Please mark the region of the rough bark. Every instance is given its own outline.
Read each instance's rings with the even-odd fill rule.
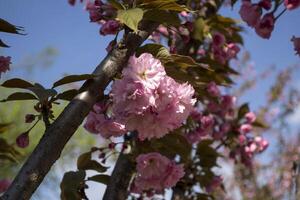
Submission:
[[[134,171],[134,166],[127,155],[123,154],[121,154],[118,158],[118,159],[112,174],[108,185],[104,195],[103,200],[123,200],[127,199],[128,193],[128,188],[132,175]]]
[[[128,59],[143,42],[148,38],[149,34],[156,28],[156,23],[142,23],[140,30],[136,33],[127,33],[116,49],[109,53],[93,72],[97,77],[93,79],[86,81],[81,88],[79,93],[67,106],[54,122],[46,130],[39,143],[29,157],[15,178],[12,184],[1,198],[4,200],[25,200],[29,199],[40,184],[52,166],[59,157],[65,145],[75,132],[86,116],[96,101],[101,99],[104,90],[112,79],[127,63]]]

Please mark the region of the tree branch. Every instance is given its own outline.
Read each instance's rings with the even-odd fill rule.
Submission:
[[[29,199],[40,184],[52,166],[59,157],[64,147],[82,122],[96,101],[101,99],[103,96],[103,92],[111,80],[126,64],[129,58],[135,51],[148,37],[157,26],[155,23],[145,22],[141,24],[140,32],[139,30],[136,34],[131,32],[124,35],[123,39],[118,46],[118,47],[108,54],[105,58],[97,67],[93,73],[98,76],[93,79],[89,80],[84,83],[80,90],[80,93],[72,100],[54,122],[48,127],[40,141],[21,169],[11,185],[1,199],[6,200],[25,200]]]
[[[107,186],[105,193],[103,197],[103,200],[122,200],[127,199],[128,193],[128,188],[132,175],[134,171],[134,166],[129,157],[129,155],[124,154],[120,154],[116,163],[115,167],[111,176],[109,184]]]

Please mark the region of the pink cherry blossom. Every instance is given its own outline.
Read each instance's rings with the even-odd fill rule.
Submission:
[[[0,193],[2,193],[6,191],[10,185],[11,183],[11,181],[7,179],[1,179],[0,182]]]
[[[160,60],[154,58],[151,54],[147,53],[142,53],[138,58],[134,56],[130,57],[128,64],[128,68],[127,66],[122,72],[123,76],[127,78],[129,78],[135,81],[142,83],[146,88],[153,89],[157,88],[160,83],[160,81],[166,74],[165,70],[160,61]]]
[[[262,12],[260,7],[258,5],[254,4],[252,4],[250,0],[243,0],[242,3],[242,5],[239,12],[242,19],[244,21],[249,25],[247,26],[254,27],[256,25],[259,20],[260,17]]]
[[[266,39],[270,38],[272,32],[274,28],[275,23],[275,19],[273,15],[274,14],[269,13],[269,14],[264,15],[262,19],[256,24],[255,29],[256,33],[263,38]]]
[[[127,130],[132,131],[137,130],[139,134],[138,136],[140,140],[162,137],[171,131],[181,126],[193,110],[196,100],[192,98],[195,92],[192,86],[186,83],[180,84],[170,77],[167,76],[163,66],[159,60],[154,58],[151,54],[145,53],[136,58],[135,56],[130,58],[128,65],[122,72],[122,79],[116,80],[112,86],[111,95],[113,99],[113,112],[117,119],[124,122]]]
[[[225,39],[224,35],[218,32],[215,32],[213,35],[212,42],[213,46],[221,47],[221,46],[225,44],[226,39]]]
[[[299,55],[300,57],[300,37],[297,37],[293,36],[291,40],[293,42],[294,46],[294,50],[296,51],[296,55]]]
[[[134,186],[136,187],[136,191],[139,193],[143,191],[152,190],[161,191],[165,189],[165,188],[169,188],[175,186],[178,181],[184,176],[184,172],[183,165],[179,165],[158,153],[154,152],[153,153],[143,154],[139,155],[136,159],[137,165],[137,175],[135,179]]]
[[[156,91],[156,97],[154,106],[150,106],[144,113],[137,115],[129,115],[125,120],[126,128],[129,130],[137,130],[139,133],[139,139],[143,140],[146,139],[150,139],[154,137],[158,138],[162,137],[171,131],[181,126],[181,125],[187,118],[194,108],[195,99],[192,98],[194,94],[194,89],[188,84],[178,84],[175,80],[171,78],[166,76],[161,81],[159,86]]]
[[[300,0],[284,0],[284,4],[288,10],[292,10],[298,8],[300,5]]]
[[[4,57],[6,56],[0,56],[0,79],[1,77],[1,73],[5,73],[6,71],[10,70],[11,58],[10,56]]]
[[[234,107],[236,101],[236,97],[228,95],[224,95],[223,97],[222,95],[221,102],[221,107],[223,110],[227,110],[233,108],[233,105]]]
[[[245,114],[245,117],[248,123],[252,123],[255,122],[256,118],[256,117],[255,113],[251,112],[249,112]]]
[[[240,131],[242,134],[246,134],[252,131],[253,128],[252,125],[248,124],[242,124],[240,127]]]
[[[229,45],[228,43],[226,47],[227,59],[237,58],[236,57],[238,53],[239,53],[240,49],[238,45],[234,43],[229,43]]]
[[[261,137],[259,136],[258,136],[254,138],[254,140],[257,146],[258,146],[258,150],[259,152],[263,152],[269,145],[269,142]]]
[[[104,112],[103,107],[98,104],[94,104],[94,111],[91,111],[87,117],[86,122],[84,126],[85,129],[91,133],[98,134],[105,138],[108,138],[112,136],[116,137],[121,136],[125,133],[127,132],[125,128],[125,125],[117,121],[113,118],[108,118],[110,117],[105,116]]]
[[[272,4],[271,0],[261,0],[258,4],[258,5],[266,10],[267,10],[271,9],[272,5]]]
[[[99,21],[103,19],[103,14],[101,12],[101,7],[103,4],[103,2],[99,0],[96,0],[92,2],[90,1],[88,1],[86,5],[86,9],[89,13],[91,22],[95,22]]]
[[[189,143],[192,144],[199,142],[203,139],[207,138],[210,133],[210,132],[199,127],[200,128],[195,129],[197,130],[192,131],[185,135],[186,138]]]
[[[113,98],[113,110],[115,114],[119,117],[127,117],[129,113],[130,114],[141,114],[147,110],[150,106],[154,106],[155,104],[155,97],[153,91],[149,89],[145,88],[142,82],[135,81],[126,77],[123,78],[119,80],[117,80],[113,83],[112,88],[111,94]]]
[[[118,21],[114,20],[109,20],[105,22],[102,26],[100,30],[100,34],[105,36],[106,35],[113,34],[113,35],[117,33],[119,31],[120,27],[120,23]]]
[[[201,127],[206,130],[209,129],[211,129],[213,127],[214,123],[214,117],[212,115],[208,115],[206,116],[202,116],[200,120],[201,122]]]
[[[215,82],[211,82],[207,85],[207,89],[206,89],[209,94],[214,97],[216,97],[220,96],[220,91],[216,83]]]

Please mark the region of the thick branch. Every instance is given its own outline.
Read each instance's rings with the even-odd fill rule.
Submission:
[[[98,75],[96,78],[86,81],[82,87],[79,94],[72,100],[51,126],[48,127],[40,141],[21,169],[11,185],[1,199],[6,200],[25,200],[29,199],[40,184],[52,166],[59,157],[64,147],[70,138],[74,133],[82,122],[96,101],[101,99],[104,90],[113,77],[126,65],[128,59],[143,42],[156,27],[156,24],[150,23],[143,23],[141,30],[136,33],[129,33],[124,35],[124,38],[117,48],[108,54],[105,58],[97,67],[93,73]]]
[[[123,154],[119,154],[121,155],[119,156],[113,172],[111,176],[111,178],[104,195],[103,200],[122,200],[127,199],[128,193],[128,187],[134,170],[134,166],[130,159],[128,155]]]

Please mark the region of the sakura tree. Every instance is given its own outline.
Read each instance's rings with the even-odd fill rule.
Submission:
[[[0,138],[0,165],[18,159],[20,149],[28,147],[30,143],[30,133],[38,123],[43,123],[46,128],[42,138],[13,180],[1,177],[0,186],[1,200],[30,199],[62,152],[66,144],[82,123],[87,133],[97,135],[107,142],[104,146],[91,146],[89,151],[80,155],[77,160],[77,170],[66,172],[61,182],[61,199],[69,200],[89,199],[85,192],[87,180],[106,184],[103,200],[128,199],[231,199],[228,194],[229,184],[218,171],[222,167],[219,161],[230,161],[240,169],[237,174],[240,183],[251,182],[252,186],[256,183],[248,174],[255,175],[259,170],[255,157],[267,149],[270,142],[263,137],[262,133],[271,129],[273,125],[264,117],[270,107],[255,111],[250,109],[248,103],[237,104],[239,96],[229,90],[243,71],[234,65],[244,43],[241,34],[244,25],[238,21],[220,14],[220,9],[225,6],[239,6],[239,14],[245,25],[254,29],[258,37],[269,39],[281,16],[297,9],[300,5],[300,1],[262,0],[258,1],[242,0],[239,4],[235,1],[215,0],[90,0],[84,1],[68,0],[69,5],[82,4],[89,14],[90,22],[99,25],[100,36],[115,35],[113,39],[106,48],[107,55],[91,74],[68,75],[53,83],[51,88],[46,88],[40,84],[17,78],[4,80],[0,86],[13,90],[21,88],[22,92],[14,92],[2,100],[3,106],[5,102],[29,100],[35,102],[35,113],[30,113],[24,116],[24,122],[33,125],[15,138],[15,143],[11,143],[4,138]],[[276,86],[267,104],[278,102],[282,86],[292,72],[290,68],[279,77]],[[24,34],[24,29],[0,19],[0,31],[15,34]],[[8,55],[0,56],[0,73],[8,73],[13,59]],[[294,47],[296,56],[300,56],[300,38],[291,34],[291,43]],[[63,101],[70,102],[57,117],[52,110]],[[80,89],[64,87],[67,84],[72,83],[85,80]],[[5,132],[10,126],[10,122],[0,123],[0,133]],[[284,158],[288,158],[289,152],[297,152],[297,142],[293,147],[289,148]],[[115,163],[110,162],[112,155],[119,155]],[[5,48],[9,47],[4,41],[0,40],[0,46]],[[89,176],[86,172],[92,170],[98,174]],[[258,190],[242,189],[247,194]],[[112,174],[108,173],[108,168],[113,166]],[[283,192],[272,197],[283,197]],[[278,188],[274,185],[270,184],[270,188]],[[248,195],[248,199],[254,196]]]

